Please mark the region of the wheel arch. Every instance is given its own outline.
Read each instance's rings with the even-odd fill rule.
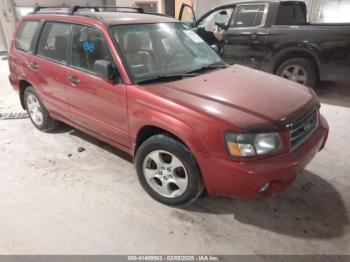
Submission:
[[[185,146],[189,148],[189,147],[180,137],[176,135],[172,132],[163,128],[153,125],[146,125],[142,127],[141,127],[138,132],[136,138],[134,149],[134,155],[135,155],[140,146],[148,139],[153,136],[161,134],[166,134],[185,145]]]
[[[187,124],[183,121],[175,117],[164,112],[162,112],[152,108],[147,108],[133,113],[130,117],[130,137],[132,146],[132,150],[134,157],[137,151],[137,150],[142,143],[149,138],[154,135],[165,133],[169,135],[185,145],[192,153],[199,152],[207,152],[207,148],[200,137],[200,135],[194,126]]]
[[[273,72],[275,75],[277,71],[281,64],[290,59],[297,58],[303,58],[309,61],[314,65],[317,72],[317,76],[320,77],[320,66],[322,63],[321,59],[313,52],[310,50],[306,48],[292,48],[294,49],[289,49],[281,51],[276,55],[274,60],[273,67]]]
[[[27,109],[26,108],[24,100],[24,95],[25,89],[33,85],[31,83],[27,81],[22,79],[23,80],[19,80],[18,84],[19,92],[20,102],[23,109]]]

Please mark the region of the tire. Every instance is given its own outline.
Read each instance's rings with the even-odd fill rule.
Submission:
[[[48,132],[54,130],[57,126],[58,122],[50,117],[49,113],[43,104],[39,96],[32,86],[30,86],[25,89],[24,94],[24,99],[25,107],[28,113],[30,119],[34,126],[41,131],[46,132]],[[41,120],[40,122],[38,116],[41,115]],[[36,113],[33,112],[35,111]]]
[[[318,79],[317,70],[315,66],[308,60],[303,58],[294,58],[286,61],[281,64],[278,68],[276,72],[277,75],[290,80],[309,87],[315,87],[316,84]]]
[[[204,189],[202,178],[198,165],[193,155],[186,146],[173,138],[165,134],[161,134],[152,137],[145,141],[140,147],[137,152],[135,160],[135,166],[139,180],[144,189],[152,198],[161,203],[170,206],[185,206],[191,204],[200,196]]]

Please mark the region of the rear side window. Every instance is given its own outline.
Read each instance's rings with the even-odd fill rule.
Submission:
[[[38,29],[39,25],[39,21],[26,21],[22,23],[21,28],[20,28],[15,41],[16,48],[20,50],[25,51],[27,52],[31,50],[33,39],[37,29]]]
[[[67,63],[67,52],[68,34],[70,26],[69,24],[63,23],[47,22],[41,35],[37,53],[39,56],[57,61],[61,63]]]
[[[306,12],[305,14],[304,12],[304,8],[306,7],[302,4],[297,2],[296,3],[288,2],[285,3],[281,2],[278,15],[277,21],[276,25],[303,25],[307,24]]]
[[[268,5],[266,4],[248,4],[246,5],[240,5],[238,6],[231,22],[231,27],[239,28],[243,28],[256,27],[261,26],[265,24],[266,14],[265,16],[267,9]]]
[[[113,59],[110,52],[109,48],[103,36],[100,31],[96,29],[89,26],[77,25],[73,25],[72,34],[72,58],[71,65],[78,68],[94,73],[94,65],[97,60],[104,60],[113,63]]]

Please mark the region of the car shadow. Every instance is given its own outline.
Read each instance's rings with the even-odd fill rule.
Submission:
[[[318,86],[318,87],[314,89],[318,96],[321,102],[327,104],[338,106],[346,107],[350,107],[350,88],[349,90],[350,79],[343,79],[343,80],[335,82],[321,82]]]
[[[271,231],[277,233],[301,238],[314,239],[328,239],[337,237],[342,235],[345,226],[349,224],[346,207],[343,202],[342,198],[332,185],[318,176],[308,171],[304,171],[293,184],[285,191],[272,198],[267,198],[259,200],[249,200],[233,199],[221,197],[203,197],[191,206],[184,209],[195,212],[214,214],[233,214],[233,219],[241,223],[251,225],[261,229]]]
[[[74,128],[62,122],[59,122],[56,128],[55,129],[48,132],[50,134],[62,134],[72,132],[75,130]]]
[[[127,153],[94,137],[88,134],[73,128],[74,127],[66,126],[65,124],[61,124],[67,127],[61,127],[64,134],[64,131],[69,132],[70,135],[78,137],[112,154],[130,163],[133,163],[133,157]]]
[[[328,239],[337,237],[343,235],[344,227],[349,224],[347,210],[341,196],[331,184],[317,175],[305,170],[292,185],[283,192],[274,197],[257,200],[248,200],[220,197],[211,197],[206,195],[202,197],[190,206],[182,209],[193,212],[222,215],[233,215],[233,219],[241,223],[251,225],[259,228],[263,230],[267,230],[281,234],[310,239]],[[66,125],[61,124],[55,132],[60,133],[65,133],[69,132],[70,135],[78,137],[106,151],[131,163],[133,162],[133,158],[128,154],[83,132]]]

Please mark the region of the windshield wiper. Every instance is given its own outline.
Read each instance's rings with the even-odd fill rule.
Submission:
[[[187,74],[203,72],[204,71],[218,69],[223,69],[228,67],[229,66],[221,62],[217,63],[214,63],[209,65],[203,66],[187,72]]]
[[[193,77],[198,76],[198,74],[192,73],[185,73],[183,74],[166,75],[162,75],[147,79],[143,80],[137,81],[137,84],[143,84],[156,82],[169,81],[174,81],[182,79],[186,77]]]
[[[226,68],[229,66],[221,62],[218,63],[215,63],[208,65],[203,66],[186,72],[185,73],[169,75],[159,75],[151,78],[138,81],[137,80],[137,84],[142,84],[158,82],[167,81],[174,81],[182,79],[186,77],[193,77],[198,76],[201,72],[209,70]]]

